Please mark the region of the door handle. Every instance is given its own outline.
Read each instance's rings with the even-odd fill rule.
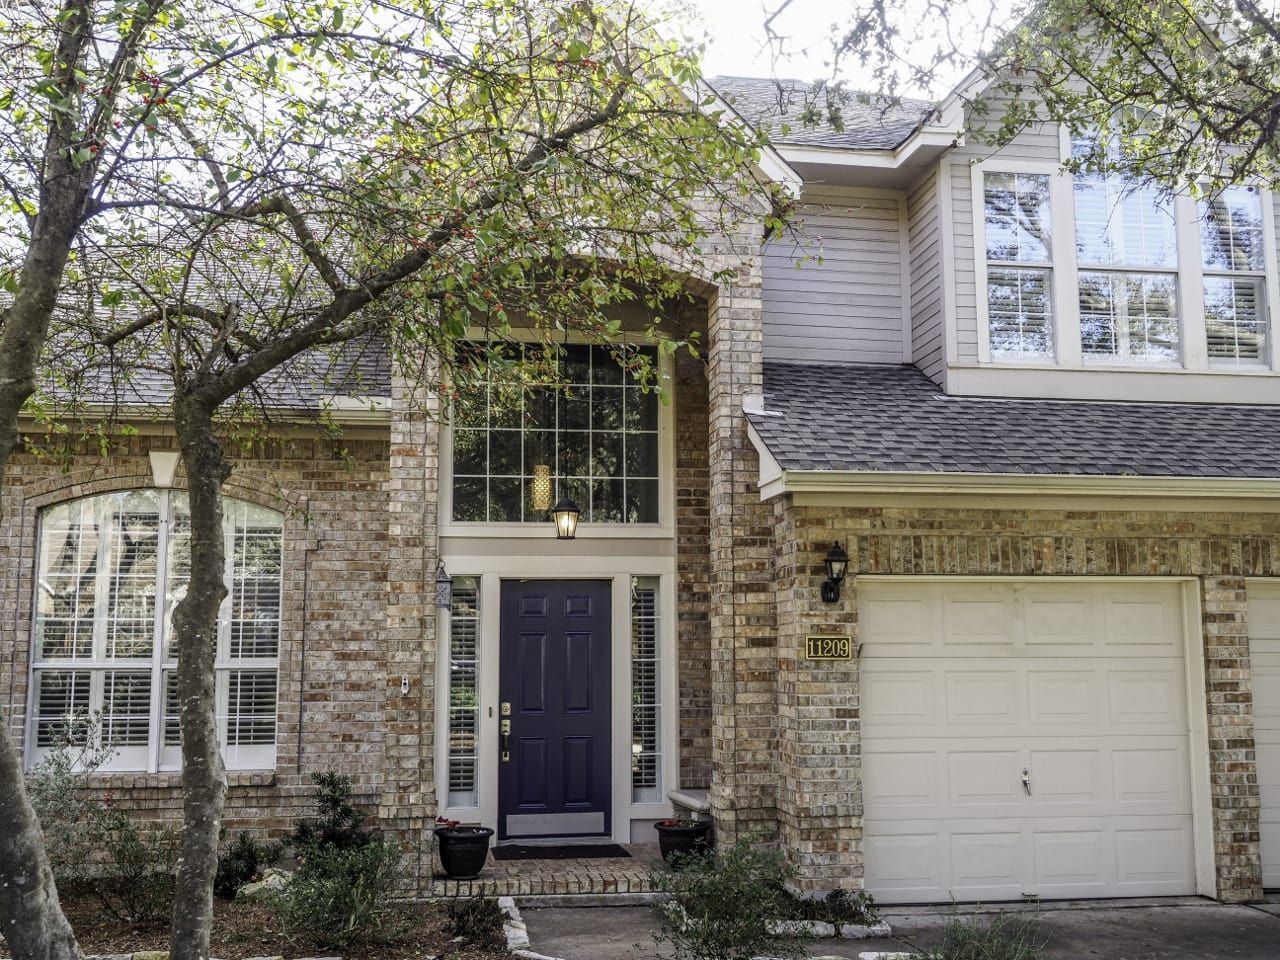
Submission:
[[[1027,768],[1023,768],[1021,776],[1021,781],[1027,796],[1031,796],[1030,777],[1029,771]]]
[[[511,721],[507,718],[503,718],[500,722],[500,733],[502,738],[501,761],[505,763],[510,761],[509,741],[511,730]]]

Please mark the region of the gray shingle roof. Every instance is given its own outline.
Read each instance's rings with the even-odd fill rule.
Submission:
[[[867,95],[850,92],[840,95],[822,86],[799,81],[724,76],[712,78],[709,84],[749,122],[764,130],[778,144],[888,150],[896,147],[908,137],[934,106],[926,101],[904,99],[891,104]],[[838,130],[827,118],[812,124],[801,123],[799,116],[807,101],[817,103],[819,117],[825,117],[828,96],[839,109],[844,129]]]
[[[751,423],[782,469],[892,472],[1242,478],[1280,478],[1280,406],[1103,402],[951,397],[914,367],[766,363],[764,381],[765,414],[749,413]]]

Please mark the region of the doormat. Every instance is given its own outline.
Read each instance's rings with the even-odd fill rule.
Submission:
[[[553,845],[515,844],[494,846],[491,851],[493,858],[498,861],[529,860],[604,859],[628,858],[632,855],[619,844],[575,844]]]

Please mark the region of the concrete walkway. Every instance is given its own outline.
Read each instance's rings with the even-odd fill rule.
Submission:
[[[1196,898],[1162,900],[1045,904],[1033,909],[1010,904],[1000,910],[1033,910],[1045,943],[1044,960],[1215,960],[1232,957],[1241,960],[1280,960],[1280,903],[1251,906],[1224,905]],[[642,960],[658,955],[653,937],[657,921],[649,907],[526,908],[521,909],[528,928],[532,952],[565,960]],[[861,952],[927,950],[940,944],[950,913],[936,908],[889,908],[884,915],[894,929],[893,939],[869,941],[821,940],[808,943],[808,955],[857,959]],[[959,912],[969,916],[976,911],[965,906]],[[985,908],[977,913],[991,913],[997,908]]]

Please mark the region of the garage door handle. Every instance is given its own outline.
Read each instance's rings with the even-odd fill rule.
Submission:
[[[1023,768],[1021,778],[1022,784],[1027,795],[1031,796],[1030,780],[1029,769]]]

